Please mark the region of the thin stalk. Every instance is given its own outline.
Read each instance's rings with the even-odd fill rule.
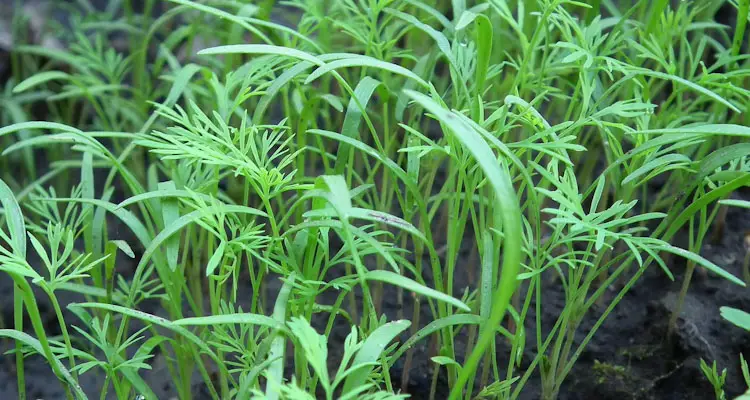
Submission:
[[[41,287],[49,297],[59,325],[68,356],[72,375],[74,378],[78,375],[71,369],[75,366],[75,360],[72,345],[65,321],[58,301],[53,291],[44,283]]]
[[[734,34],[732,45],[731,56],[739,56],[744,40],[745,42],[745,33],[748,17],[750,10],[750,0],[739,0],[739,6],[737,16],[737,22]]]
[[[407,351],[401,378],[401,389],[404,393],[408,392],[409,377],[414,353],[414,348],[412,347]],[[420,311],[420,300],[419,296],[413,296],[413,305],[412,322],[410,335],[413,336],[416,334],[419,327]]]
[[[66,398],[73,399],[69,384],[64,380],[62,372],[57,363],[53,362],[56,358],[50,346],[39,311],[38,307],[31,288],[27,281],[22,277],[11,275],[23,298],[23,303],[26,307],[29,316],[35,333],[43,349],[43,355],[49,362],[55,374],[62,383],[66,394]],[[80,387],[75,387],[76,392],[81,392]]]
[[[108,388],[110,383],[110,376],[114,376],[114,372],[107,371],[104,382],[99,396],[100,400],[106,400],[108,392]]]
[[[18,396],[19,400],[26,400],[26,395],[24,360],[22,350],[23,346],[21,342],[17,341],[15,343],[15,356],[18,391]],[[23,314],[24,302],[21,288],[14,284],[13,288],[14,304],[14,329],[20,332],[23,332]]]

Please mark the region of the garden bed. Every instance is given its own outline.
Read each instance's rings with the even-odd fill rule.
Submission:
[[[739,355],[750,355],[750,333],[721,317],[720,307],[750,310],[750,293],[742,284],[750,231],[750,147],[747,38],[737,16],[747,19],[748,1],[674,5],[602,1],[599,10],[574,2],[355,1],[326,5],[324,1],[259,2],[258,6],[230,2],[173,0],[63,8],[47,29],[60,38],[53,44],[20,17],[14,18],[14,51],[0,54],[0,70],[5,86],[0,113],[0,174],[4,216],[0,248],[3,335],[0,398],[17,398],[21,364],[28,398],[99,397],[105,384],[108,397],[185,398],[307,398],[367,395],[377,398],[445,399],[471,386],[466,398],[573,399],[710,399],[721,389],[732,399],[748,390]],[[700,360],[727,370],[726,383],[711,385]],[[37,304],[21,303],[13,281],[26,281]],[[58,370],[51,369],[43,338],[51,338]],[[131,333],[140,339],[110,354],[101,347],[121,345]],[[45,256],[64,260],[51,275]],[[130,360],[132,373],[107,370]],[[682,299],[686,272],[695,271]],[[29,353],[20,365],[13,352]],[[72,263],[80,273],[59,270]]]

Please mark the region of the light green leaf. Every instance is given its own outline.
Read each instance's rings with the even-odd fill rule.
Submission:
[[[663,135],[676,135],[695,134],[713,136],[713,135],[724,136],[729,136],[750,137],[750,127],[733,124],[704,124],[706,125],[684,126],[686,127],[673,128],[655,129],[634,131],[630,134]]]
[[[137,270],[143,268],[150,258],[166,240],[186,226],[201,218],[217,213],[221,212],[243,214],[248,214],[260,216],[264,215],[264,213],[256,209],[250,207],[226,205],[219,208],[213,207],[200,210],[194,211],[179,218],[174,221],[155,237],[148,245],[138,265]]]
[[[68,80],[70,77],[70,75],[64,72],[60,71],[44,71],[31,76],[18,84],[13,90],[13,93],[20,93],[25,91],[33,87],[47,82],[53,80]]]
[[[354,96],[349,100],[341,132],[345,136],[358,140],[360,139],[359,130],[360,124],[367,105],[375,90],[382,82],[368,76],[365,76],[357,85],[354,91]],[[341,143],[339,147],[337,156],[334,167],[335,174],[343,174],[348,163],[351,146],[345,143]]]
[[[0,128],[0,137],[10,133],[25,130],[37,129],[54,130],[79,134],[84,135],[81,130],[60,123],[41,121],[30,121],[26,122],[22,122],[10,125]]]
[[[742,111],[729,101],[714,92],[692,82],[678,76],[638,67],[627,66],[628,70],[643,75],[645,75],[672,81],[686,86],[719,102],[725,105],[737,113]]]
[[[737,326],[746,330],[750,332],[750,314],[742,310],[725,306],[720,308],[720,311],[723,318]]]
[[[453,365],[460,369],[461,365],[456,361],[453,359],[449,357],[443,356],[435,356],[431,358],[432,361],[442,366]]]
[[[25,333],[10,329],[0,329],[0,337],[6,337],[21,342],[30,347],[38,354],[44,356],[45,352],[41,343],[35,338]],[[78,399],[87,399],[86,395],[67,369],[57,358],[55,358],[46,360],[51,363],[54,363],[63,374],[63,378],[73,390],[73,391]]]
[[[493,306],[490,317],[481,329],[480,336],[476,346],[468,358],[451,393],[451,398],[457,398],[471,375],[475,372],[480,360],[496,334],[496,326],[500,324],[507,310],[511,298],[517,287],[517,277],[520,270],[522,249],[524,245],[522,239],[523,235],[521,219],[521,212],[516,193],[508,171],[501,168],[497,158],[475,127],[465,121],[463,116],[447,110],[426,95],[408,90],[408,95],[438,119],[443,125],[443,129],[449,131],[475,159],[492,187],[502,220],[503,244],[503,259],[500,280],[493,297]]]
[[[294,317],[287,324],[291,332],[296,338],[305,354],[307,361],[311,366],[324,386],[327,387],[330,385],[329,380],[327,363],[326,365],[328,353],[326,336],[318,334],[308,321],[299,317]]]
[[[210,276],[219,265],[220,261],[223,259],[226,246],[227,242],[222,240],[217,248],[210,258],[205,271],[206,276]]]
[[[129,257],[131,258],[135,258],[135,254],[130,246],[126,241],[122,240],[112,240],[111,242],[125,254]]]
[[[210,315],[211,316],[182,318],[171,322],[177,326],[204,326],[217,325],[236,324],[240,325],[245,324],[256,326],[262,326],[287,332],[283,324],[270,317],[258,314],[246,313],[230,313],[232,314]]]
[[[458,299],[436,290],[432,289],[404,276],[391,271],[383,270],[374,270],[366,273],[365,279],[379,281],[401,287],[409,291],[447,303],[465,311],[470,311],[469,307]]]
[[[741,280],[715,264],[699,255],[689,251],[667,244],[659,247],[659,250],[665,251],[682,257],[694,262],[699,265],[700,265],[723,278],[744,287],[745,283]]]
[[[309,62],[316,65],[321,66],[326,65],[323,61],[317,57],[309,53],[291,48],[272,45],[256,44],[239,44],[237,45],[229,45],[214,47],[202,50],[197,53],[200,55],[228,54],[271,54],[293,58]]]
[[[114,312],[165,328],[174,332],[180,335],[197,346],[205,353],[218,362],[220,362],[213,352],[204,341],[183,327],[167,319],[140,311],[112,304],[98,303],[72,303],[67,306],[72,309],[77,308],[90,308],[106,310]]]
[[[333,61],[319,67],[309,75],[304,84],[308,84],[323,75],[338,68],[353,67],[368,67],[380,69],[412,79],[423,86],[428,87],[427,82],[409,70],[398,65],[379,60],[368,56],[358,55],[354,55],[351,57]]]
[[[169,226],[180,217],[179,207],[177,201],[174,199],[168,197],[162,199],[160,206],[163,227]],[[176,269],[178,261],[180,244],[180,236],[176,235],[166,240],[166,247],[165,256],[170,269],[173,271]],[[172,181],[158,183],[158,190],[169,191],[176,190],[176,184]]]
[[[488,17],[484,15],[476,15],[475,30],[476,28],[475,38],[477,45],[477,63],[475,71],[475,76],[476,94],[481,96],[485,88],[485,82],[490,63],[490,58],[492,53],[493,41],[493,31],[492,24]]]
[[[661,173],[672,169],[684,167],[690,164],[691,160],[687,156],[680,154],[668,154],[649,161],[640,167],[627,176],[622,182],[622,185],[626,185],[649,173]],[[643,183],[640,181],[639,185]]]
[[[268,383],[266,387],[266,398],[269,400],[276,400],[279,396],[279,389],[283,382],[285,343],[286,338],[275,331],[272,344],[267,359],[264,361],[269,363],[268,372]],[[283,326],[285,321],[289,296],[296,276],[293,272],[287,279],[279,292],[274,306],[273,319],[276,323]]]
[[[352,362],[352,369],[356,368],[346,378],[342,392],[342,396],[363,385],[373,368],[372,363],[375,363],[380,357],[386,346],[390,342],[411,325],[411,321],[401,320],[386,324],[374,330],[366,339]]]
[[[6,223],[10,237],[13,253],[22,259],[26,259],[26,231],[24,219],[21,209],[12,191],[1,178],[0,181],[0,202],[4,211]]]
[[[726,199],[728,200],[722,200],[718,202],[721,204],[736,207],[738,207],[750,209],[750,201],[742,200],[730,199]]]

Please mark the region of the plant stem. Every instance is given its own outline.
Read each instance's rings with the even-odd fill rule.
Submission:
[[[24,361],[21,342],[17,341],[15,343],[15,356],[18,391],[18,396],[19,400],[26,400],[26,395],[25,376]],[[13,286],[14,306],[14,329],[20,332],[24,332],[23,325],[23,314],[24,302],[21,290],[23,290],[14,284]]]

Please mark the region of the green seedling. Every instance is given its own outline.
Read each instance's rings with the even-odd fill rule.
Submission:
[[[728,207],[747,205],[729,196],[750,183],[749,70],[746,40],[748,1],[635,2],[555,0],[469,1],[457,0],[111,1],[101,10],[84,0],[61,6],[68,22],[44,25],[65,46],[52,48],[25,35],[27,20],[19,15],[12,22],[13,46],[0,101],[0,271],[14,281],[13,318],[0,335],[13,341],[19,398],[28,398],[25,356],[43,356],[70,399],[105,397],[156,399],[154,366],[169,375],[176,398],[247,399],[405,399],[415,365],[429,365],[432,399],[519,399],[536,378],[543,400],[555,400],[584,352],[617,305],[650,268],[673,280],[675,258],[688,261],[675,321],[696,269],[743,286],[750,280],[746,261],[742,280],[700,255],[703,241]],[[719,24],[719,9],[736,7],[736,26]],[[543,308],[550,295],[564,299],[560,312],[550,317]],[[595,367],[609,377],[624,372],[603,362]],[[36,296],[44,296],[55,316],[42,315]],[[720,374],[705,366],[715,388],[724,382]],[[103,384],[95,389],[79,386],[90,376]],[[349,333],[343,344],[334,341],[342,326]],[[448,393],[438,393],[444,375]],[[687,249],[676,246],[686,236]]]

